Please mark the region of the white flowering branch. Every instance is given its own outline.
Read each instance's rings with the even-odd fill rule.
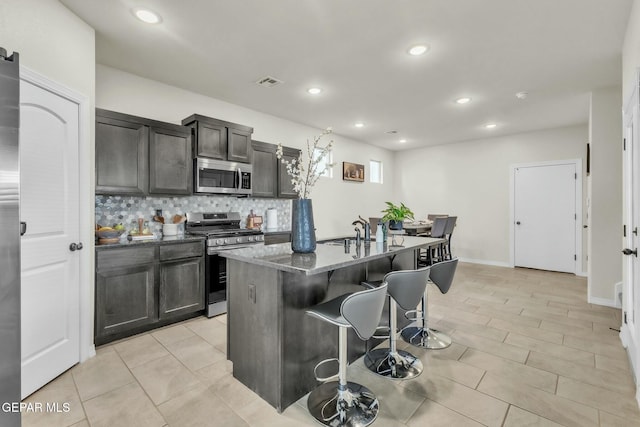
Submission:
[[[326,163],[321,169],[320,164],[327,157],[333,146],[333,139],[324,148],[319,145],[322,137],[332,133],[332,129],[329,127],[313,140],[313,144],[307,139],[307,159],[303,162],[303,155],[302,151],[297,159],[293,158],[290,162],[283,158],[283,147],[281,143],[278,146],[276,153],[277,157],[286,167],[287,172],[290,177],[294,189],[300,199],[304,199],[309,198],[311,190],[319,178],[325,171],[334,166],[334,163]],[[320,150],[318,155],[314,157],[315,150]]]

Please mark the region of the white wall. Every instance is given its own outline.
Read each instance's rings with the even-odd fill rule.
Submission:
[[[19,51],[21,67],[26,67],[49,79],[78,93],[88,100],[81,117],[82,132],[79,151],[80,173],[80,238],[86,249],[80,253],[81,309],[81,342],[80,357],[82,361],[93,354],[93,290],[94,264],[93,247],[94,187],[93,183],[94,159],[95,43],[95,31],[56,0],[1,0],[0,5],[0,45],[10,52]]]
[[[306,147],[306,140],[320,134],[321,130],[174,87],[98,64],[96,78],[96,107],[178,124],[184,118],[194,113],[254,127],[253,139],[299,148]],[[333,179],[321,178],[311,194],[314,206],[314,217],[318,238],[355,234],[351,225],[359,213],[364,217],[377,215],[384,206],[384,200],[392,200],[393,178],[392,173],[394,156],[392,152],[333,134],[334,146],[334,175]],[[358,183],[343,181],[341,175],[343,161],[364,164],[368,179],[369,159],[382,160],[386,172],[384,184]]]
[[[594,90],[591,95],[589,138],[591,149],[591,173],[588,179],[589,214],[589,243],[588,296],[590,302],[614,306],[616,305],[615,285],[622,280],[622,255],[620,254],[622,234],[622,138],[621,87]]]
[[[622,66],[622,91],[623,101],[626,101],[634,85],[634,80],[637,76],[636,73],[640,66],[640,1],[634,0],[630,13],[625,38],[623,45]]]
[[[453,253],[460,258],[507,266],[510,260],[509,223],[510,178],[509,169],[511,164],[545,161],[584,158],[586,152],[587,124],[561,128],[431,147],[397,153],[395,168],[397,197],[414,210],[417,218],[425,218],[428,213],[443,213],[458,216],[457,226],[452,241]]]

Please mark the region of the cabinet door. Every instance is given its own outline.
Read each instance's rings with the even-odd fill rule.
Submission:
[[[197,127],[197,147],[196,152],[198,157],[204,157],[223,160],[227,160],[227,126],[198,122]]]
[[[229,127],[228,130],[228,146],[227,159],[230,161],[234,161],[244,163],[252,163],[252,157],[251,132],[244,130]]]
[[[277,187],[278,181],[277,174],[278,160],[276,156],[277,145],[256,141],[252,141],[253,155],[253,162],[252,197],[260,197],[277,198]]]
[[[293,190],[293,185],[291,182],[291,176],[288,175],[286,165],[279,161],[277,164],[278,168],[278,198],[289,198],[294,199],[298,198],[297,192]],[[283,147],[283,159],[289,162],[294,159],[298,159],[300,154],[300,150],[287,147]]]
[[[104,342],[102,338],[156,322],[158,318],[155,287],[155,263],[100,270],[96,274],[96,344]]]
[[[198,311],[204,309],[205,302],[204,285],[204,257],[200,257],[160,263],[160,290],[159,313],[160,319],[170,318],[184,314]]]
[[[191,193],[193,179],[192,174],[191,139],[190,129],[186,128],[182,131],[151,127],[149,145],[149,194],[166,194],[187,195]]]
[[[148,187],[147,161],[148,157],[148,127],[138,123],[97,116],[95,133],[96,169],[96,194],[118,194],[145,195]]]

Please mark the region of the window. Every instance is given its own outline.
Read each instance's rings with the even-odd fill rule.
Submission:
[[[320,161],[318,165],[317,170],[321,170],[325,168],[329,164],[333,163],[332,155],[332,151],[329,151],[325,157]],[[333,177],[333,168],[327,168],[321,176],[331,178]],[[322,152],[322,148],[315,148],[313,154],[314,160],[319,158]]]
[[[383,165],[381,161],[374,160],[370,160],[370,183],[378,183],[383,184]]]

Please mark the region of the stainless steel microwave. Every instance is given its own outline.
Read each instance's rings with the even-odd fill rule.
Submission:
[[[199,193],[247,195],[252,195],[252,165],[248,164],[200,158],[194,160],[195,165],[194,170],[194,192]]]

